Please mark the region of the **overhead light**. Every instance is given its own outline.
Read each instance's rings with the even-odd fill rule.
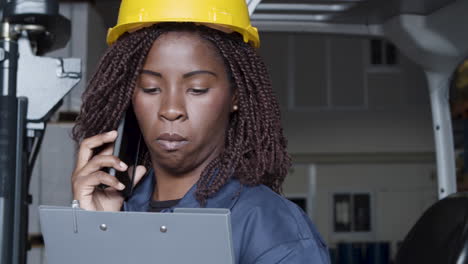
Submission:
[[[278,13],[270,14],[255,14],[255,12],[252,16],[252,20],[257,21],[265,21],[263,20],[272,21],[323,21],[330,20],[335,15],[331,14],[312,14],[308,15],[290,14],[276,14]]]
[[[277,3],[279,4],[267,3],[261,3],[256,7],[255,11],[300,11],[323,12],[342,12],[347,10],[356,4],[352,3],[328,4],[283,4]]]

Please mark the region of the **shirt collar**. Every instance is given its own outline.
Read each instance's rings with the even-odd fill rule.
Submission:
[[[152,198],[152,195],[156,182],[153,168],[144,177],[141,181],[135,188],[131,197],[125,202],[125,210],[130,211],[148,211],[149,204]],[[206,204],[205,208],[225,208],[232,209],[239,197],[242,186],[237,179],[230,178],[226,184],[212,197],[208,198]],[[176,206],[163,211],[164,212],[171,211],[175,208],[200,208],[199,202],[196,199],[195,195],[197,184],[194,184]]]

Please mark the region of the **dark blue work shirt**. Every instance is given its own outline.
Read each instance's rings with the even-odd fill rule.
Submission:
[[[207,200],[206,208],[228,208],[231,212],[231,217],[234,251],[237,264],[243,264],[308,263],[315,264],[330,263],[327,247],[308,217],[298,206],[274,192],[269,188],[263,185],[253,187],[242,185],[235,179],[230,179],[215,196]],[[124,211],[148,211],[154,188],[155,178],[153,173],[148,173],[134,190],[134,194],[124,204]],[[196,185],[194,185],[176,206],[162,211],[163,212],[171,212],[175,207],[184,208],[200,208],[199,204],[195,197]]]

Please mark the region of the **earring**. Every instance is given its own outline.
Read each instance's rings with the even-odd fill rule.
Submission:
[[[238,110],[238,106],[236,105],[233,106],[233,111],[237,111]]]

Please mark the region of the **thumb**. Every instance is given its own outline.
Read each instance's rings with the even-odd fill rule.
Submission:
[[[136,186],[140,180],[144,177],[147,171],[147,170],[144,166],[140,165],[139,164],[136,168],[134,181],[133,186]]]

